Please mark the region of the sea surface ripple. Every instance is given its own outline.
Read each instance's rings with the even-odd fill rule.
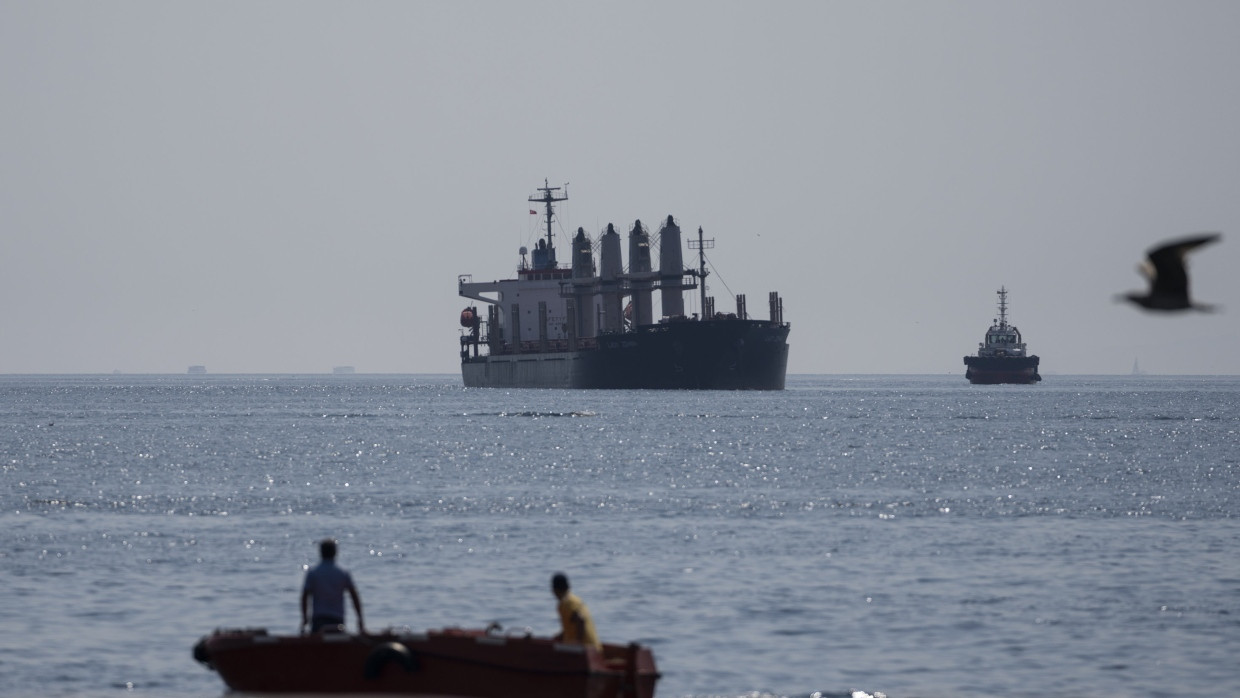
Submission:
[[[663,673],[658,696],[966,696],[1215,696],[1240,694],[1240,377],[1048,377],[1038,386],[970,386],[959,376],[793,376],[784,392],[653,392],[464,389],[455,376],[0,376],[0,521],[8,543],[0,548],[0,696],[222,696],[224,684],[189,656],[194,641],[216,627],[260,626],[295,633],[301,577],[324,535],[341,541],[340,561],[359,581],[369,627],[479,627],[491,621],[548,635],[557,629],[549,576],[562,569],[588,604],[605,641],[649,643]]]

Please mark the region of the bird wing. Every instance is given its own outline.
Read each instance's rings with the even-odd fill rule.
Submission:
[[[1137,267],[1137,270],[1140,275],[1151,283],[1156,279],[1157,275],[1155,269],[1148,259],[1141,262]]]
[[[1184,258],[1187,253],[1200,246],[1216,241],[1221,237],[1220,233],[1203,233],[1164,243],[1150,250],[1147,254],[1148,261],[1155,271],[1152,280],[1152,293],[1159,295],[1165,294],[1188,295],[1188,279]]]

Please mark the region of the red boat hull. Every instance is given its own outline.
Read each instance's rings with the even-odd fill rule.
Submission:
[[[420,633],[386,631],[378,635],[320,634],[297,636],[272,636],[264,630],[223,630],[204,637],[195,648],[195,657],[217,671],[230,689],[244,692],[297,693],[367,693],[498,698],[652,698],[658,675],[651,650],[637,645],[605,645],[602,651],[577,645],[565,645],[546,638],[504,636],[480,630],[447,629]]]

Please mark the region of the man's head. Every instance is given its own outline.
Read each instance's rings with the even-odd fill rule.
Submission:
[[[551,586],[553,593],[557,598],[561,598],[568,593],[570,587],[566,575],[560,572],[558,572],[553,575],[551,582]]]
[[[320,554],[323,560],[334,560],[337,552],[337,544],[335,540],[330,538],[321,540],[320,545]]]

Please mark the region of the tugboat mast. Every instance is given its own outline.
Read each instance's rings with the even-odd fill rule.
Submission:
[[[999,302],[1000,315],[999,320],[999,327],[1003,328],[1007,328],[1006,315],[1006,307],[1007,309],[1006,298],[1007,292],[1005,286],[1001,286],[1001,289],[997,293],[1000,299]]]
[[[553,203],[568,200],[567,191],[561,196],[552,193],[561,191],[560,187],[551,188],[546,178],[543,187],[537,190],[543,193],[540,198],[529,197],[529,201],[533,203],[541,203],[545,205],[546,243],[548,255],[548,263],[551,268],[557,268],[553,242],[553,232],[552,228],[553,214]]]

